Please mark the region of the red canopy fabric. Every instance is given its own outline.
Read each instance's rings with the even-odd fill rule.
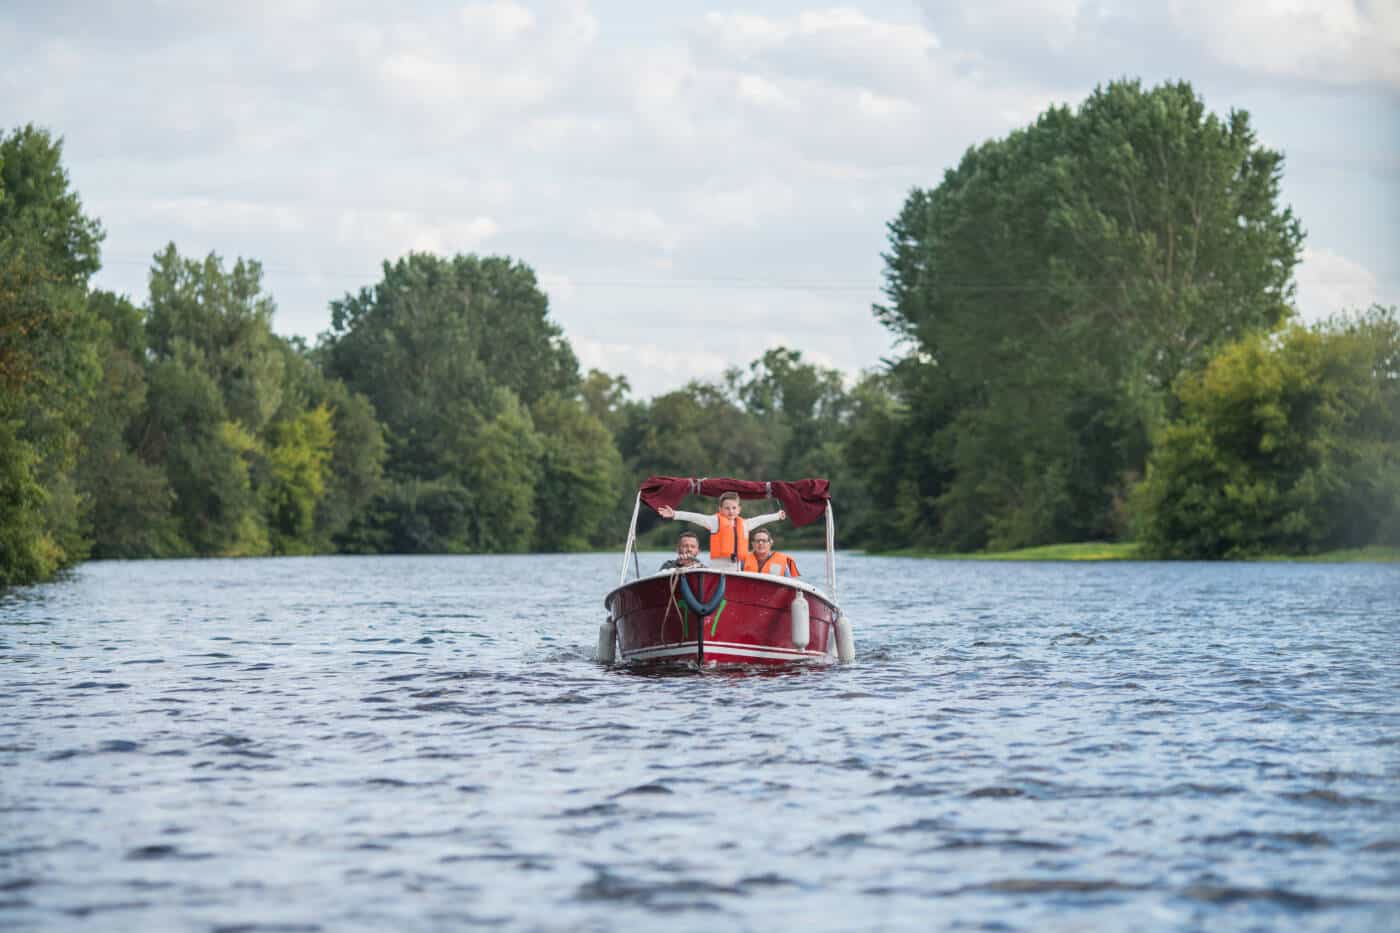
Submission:
[[[641,500],[654,510],[662,506],[676,507],[689,494],[717,497],[726,492],[737,492],[742,499],[776,498],[794,526],[803,526],[822,516],[829,498],[829,482],[825,479],[805,479],[794,481],[755,482],[726,478],[693,478],[662,476],[651,476],[642,483],[640,491]]]

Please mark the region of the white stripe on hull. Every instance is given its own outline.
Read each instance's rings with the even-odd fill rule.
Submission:
[[[771,646],[756,646],[727,642],[705,641],[705,655],[718,654],[760,659],[781,660],[819,659],[828,657],[828,652],[800,651],[796,649]],[[680,659],[691,659],[697,656],[697,642],[688,642],[631,650],[623,650],[620,657],[625,661]]]
[[[704,645],[707,657],[712,653],[758,658],[793,660],[826,657],[826,652],[807,651],[769,646],[757,646],[726,642],[711,641],[707,640]]]
[[[689,643],[682,643],[632,650],[623,650],[621,654],[622,660],[648,660],[674,658],[695,658],[697,654],[697,643],[693,641]]]

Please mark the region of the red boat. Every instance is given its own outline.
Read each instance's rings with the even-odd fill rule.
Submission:
[[[854,660],[850,625],[837,605],[834,559],[834,524],[827,481],[755,482],[729,478],[699,479],[658,476],[643,483],[634,508],[618,587],[604,597],[609,616],[599,632],[599,660],[649,666],[770,665]],[[826,586],[821,588],[802,579],[707,567],[663,570],[643,575],[635,549],[636,520],[643,503],[654,509],[678,505],[686,495],[716,496],[732,491],[747,499],[778,498],[793,525],[804,525],[824,515],[826,522]]]

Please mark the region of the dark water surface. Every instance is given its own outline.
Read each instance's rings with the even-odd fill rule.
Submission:
[[[510,929],[1246,929],[1400,930],[1400,566],[966,563],[843,557],[840,596],[856,627],[856,665],[773,674],[698,672],[663,677],[601,668],[593,659],[602,596],[617,580],[614,556],[330,558],[86,564],[67,582],[0,595],[0,928],[19,930],[429,930],[493,924]]]

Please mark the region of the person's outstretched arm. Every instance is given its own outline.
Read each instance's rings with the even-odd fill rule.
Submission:
[[[716,533],[719,526],[717,516],[676,510],[669,506],[662,506],[656,510],[662,517],[668,519],[680,519],[705,528],[711,533]]]
[[[775,521],[785,520],[787,517],[785,511],[780,509],[776,512],[745,519],[745,526],[750,534],[758,528]]]

